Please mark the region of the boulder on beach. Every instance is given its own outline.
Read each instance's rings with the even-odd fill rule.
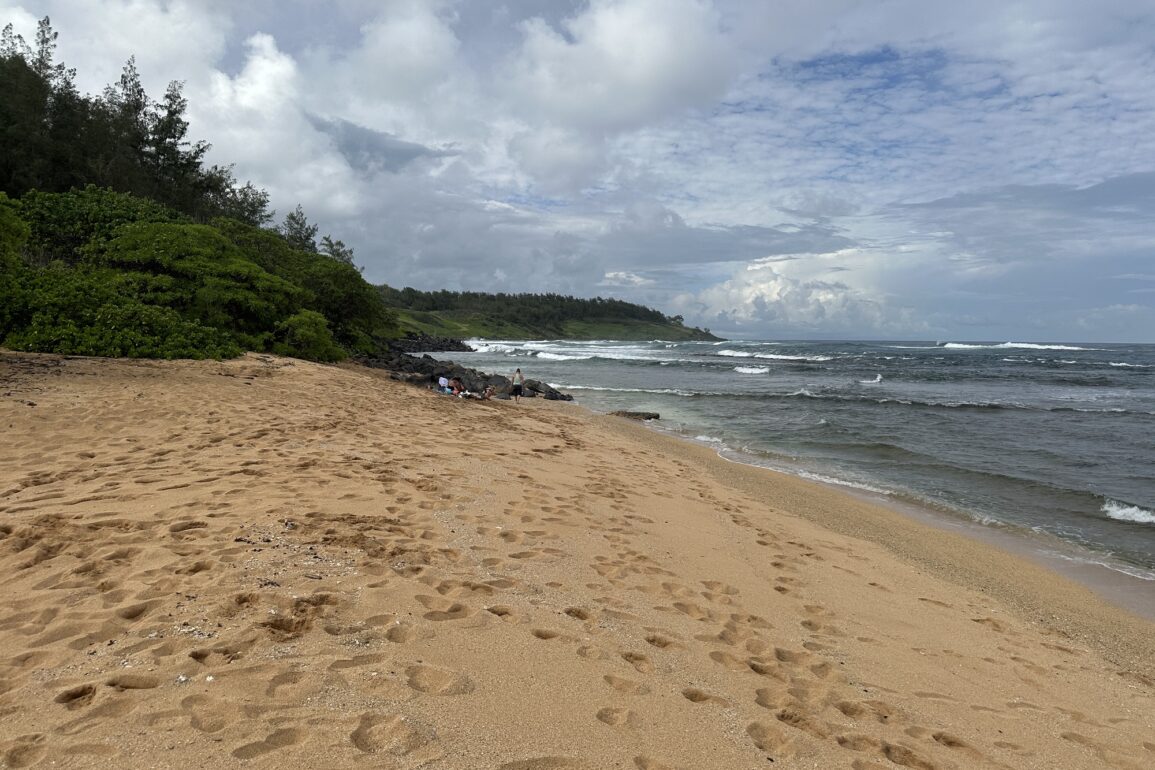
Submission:
[[[660,414],[655,412],[620,410],[609,413],[612,415],[642,421],[656,420],[660,418]]]

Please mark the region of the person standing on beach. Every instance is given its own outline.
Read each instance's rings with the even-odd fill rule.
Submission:
[[[525,378],[520,368],[517,368],[511,378],[512,385],[511,388],[511,395],[516,404],[519,401],[522,394]]]

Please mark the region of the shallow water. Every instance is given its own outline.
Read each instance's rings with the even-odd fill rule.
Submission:
[[[1075,547],[1076,558],[1155,581],[1155,345],[1090,344],[726,341],[717,343],[518,341],[472,341],[478,352],[451,354],[455,362],[505,375],[520,366],[527,377],[545,380],[596,412],[624,409],[660,412],[662,428],[716,447],[725,457],[880,494],[990,526],[1039,533]]]

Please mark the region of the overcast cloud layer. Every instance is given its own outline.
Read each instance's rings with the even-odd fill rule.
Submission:
[[[266,188],[281,216],[299,203],[322,230],[352,245],[368,279],[396,286],[613,296],[645,303],[728,337],[1155,342],[1155,10],[1149,0],[887,0],[513,0],[486,2],[420,0],[311,2],[307,0],[0,0],[0,19],[32,40],[36,19],[48,14],[60,34],[59,59],[79,69],[81,90],[99,92],[133,54],[150,94],[159,98],[169,80],[184,80],[194,137],[212,141],[211,163],[234,164],[237,177]]]

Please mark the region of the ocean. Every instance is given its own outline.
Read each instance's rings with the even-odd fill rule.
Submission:
[[[911,506],[948,521],[962,521],[1020,534],[1059,558],[1099,565],[1147,581],[1155,581],[1155,345],[932,342],[859,342],[724,341],[720,342],[522,341],[469,340],[476,353],[434,354],[489,373],[508,374],[519,366],[528,378],[547,382],[597,413],[622,409],[660,412],[657,428],[711,446],[728,459],[778,470]]]

